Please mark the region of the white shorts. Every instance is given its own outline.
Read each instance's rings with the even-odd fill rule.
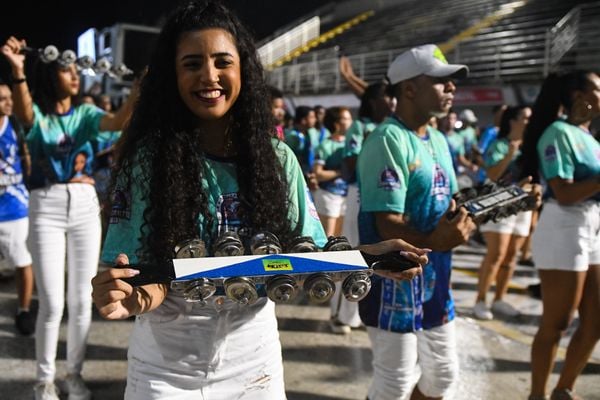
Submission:
[[[6,260],[14,267],[26,267],[32,264],[31,256],[27,246],[27,242],[29,225],[28,217],[24,217],[16,220],[0,222],[0,251]]]
[[[377,328],[367,327],[373,353],[373,380],[369,389],[368,396],[369,400],[403,400],[409,397],[415,382],[415,367],[418,363],[421,373],[417,383],[419,389],[426,397],[442,397],[446,395],[457,378],[459,367],[456,342],[456,323],[452,321],[444,325],[435,328],[409,333],[399,333],[382,330]]]
[[[587,271],[590,265],[600,265],[600,202],[594,201],[588,201],[581,204],[569,206],[561,206],[554,200],[550,200],[545,205],[532,239],[532,255],[537,269],[550,270]]]
[[[314,201],[316,209],[319,215],[333,218],[337,218],[346,215],[346,197],[340,195],[334,194],[320,188],[313,193],[314,197]]]
[[[508,217],[496,222],[489,222],[480,226],[480,232],[490,232],[514,235],[516,236],[525,237],[529,236],[532,216],[532,211],[525,211]]]
[[[358,223],[358,215],[360,208],[359,192],[357,184],[350,184],[348,188],[348,194],[346,198],[346,210],[342,228],[342,235],[346,237],[352,246],[358,246],[359,242]]]
[[[229,300],[218,303],[222,298],[212,297],[205,306],[187,303],[180,297],[170,291],[164,303],[155,310],[137,317],[130,338],[127,385],[124,399],[129,400],[160,400],[164,399],[183,400],[191,399],[206,400],[227,400],[231,399],[250,400],[285,400],[282,356],[273,302],[263,299],[250,306],[241,306]]]

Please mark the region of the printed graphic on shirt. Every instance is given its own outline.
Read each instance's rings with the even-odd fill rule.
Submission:
[[[18,142],[16,133],[11,124],[8,118],[4,118],[4,123],[0,125],[0,222],[15,220],[28,216],[28,192],[23,182],[23,178],[21,166],[21,160],[18,153]]]
[[[318,221],[320,221],[320,219],[313,200],[309,189],[306,186],[305,193],[305,199],[308,209],[310,216],[314,219]]]
[[[450,185],[449,178],[446,172],[441,168],[439,164],[436,163],[433,168],[433,173],[431,195],[434,196],[438,200],[443,200],[447,199],[450,194]]]
[[[400,188],[400,179],[397,170],[393,168],[388,166],[381,172],[379,180],[378,187],[382,188],[385,190],[395,190]]]
[[[241,208],[238,193],[234,192],[235,193],[227,193],[220,196],[217,202],[217,218],[219,226],[219,231],[223,231],[227,230],[236,231],[241,227],[243,218],[243,212]]]
[[[112,224],[117,224],[121,219],[128,220],[131,218],[131,193],[127,191],[122,188],[117,187],[113,194],[111,212],[109,223]]]
[[[551,161],[556,160],[557,154],[557,150],[555,146],[553,145],[548,145],[544,150],[544,159],[547,161]]]

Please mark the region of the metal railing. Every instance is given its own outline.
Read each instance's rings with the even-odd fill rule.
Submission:
[[[276,38],[261,46],[258,50],[259,57],[263,65],[270,65],[281,58],[319,36],[320,32],[320,16],[315,16]]]
[[[591,69],[600,65],[600,45],[597,39],[600,35],[600,28],[597,23],[600,17],[600,2],[580,4],[573,9],[553,27],[547,28],[543,25],[548,23],[548,19],[541,18],[540,25],[516,15],[515,22],[509,21],[504,25],[500,24],[499,31],[491,30],[459,43],[446,55],[450,62],[467,64],[471,71],[469,79],[482,83],[522,82],[540,80],[552,69],[576,66]],[[283,66],[272,71],[267,76],[270,83],[289,93],[297,94],[327,94],[345,92],[349,90],[339,72],[339,64],[335,49],[324,49],[312,55],[312,60],[306,60],[310,53],[299,63]],[[394,58],[407,48],[396,49],[355,54],[349,57],[357,76],[368,82],[372,82],[383,79],[388,66]]]

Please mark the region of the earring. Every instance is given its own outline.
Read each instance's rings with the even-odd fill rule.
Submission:
[[[592,109],[592,105],[588,102],[585,102],[585,106],[588,111]]]

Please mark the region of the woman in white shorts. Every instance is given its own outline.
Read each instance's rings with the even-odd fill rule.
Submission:
[[[296,235],[311,236],[318,246],[324,246],[326,238],[310,197],[300,166],[290,147],[271,137],[274,129],[262,67],[250,35],[235,16],[220,3],[211,1],[183,4],[167,20],[159,37],[148,71],[142,82],[140,97],[124,135],[116,165],[115,199],[102,257],[107,263],[138,264],[138,268],[111,268],[98,274],[92,281],[94,301],[101,315],[108,319],[122,319],[137,315],[128,353],[127,400],[175,399],[246,400],[284,400],[285,396],[281,351],[273,302],[263,297],[247,307],[222,296],[211,297],[205,304],[186,302],[182,295],[169,289],[165,283],[150,283],[135,288],[122,279],[134,276],[150,262],[161,267],[174,257],[175,247],[181,241],[196,238],[204,240],[210,256],[216,235],[226,229],[241,232],[270,231],[286,246]],[[394,243],[388,242],[379,250],[392,249]],[[425,261],[415,254],[415,261]]]
[[[554,366],[554,359],[561,336],[570,323],[577,309],[579,316],[579,324],[569,344],[560,377],[551,395],[551,400],[580,399],[573,392],[576,379],[585,366],[594,347],[600,337],[600,319],[597,314],[600,307],[600,145],[589,131],[591,121],[600,115],[600,78],[596,73],[577,71],[562,75],[552,74],[546,78],[536,102],[524,145],[524,160],[532,161],[532,165],[526,164],[523,172],[533,174],[538,168],[548,184],[547,200],[532,240],[533,259],[540,275],[543,306],[542,317],[532,347],[532,380],[530,400],[546,399],[546,383]],[[561,105],[564,109],[567,119],[556,119]]]
[[[488,320],[493,319],[493,313],[513,317],[519,314],[517,310],[503,299],[506,293],[516,265],[516,254],[529,234],[531,221],[531,210],[495,222],[489,222],[481,226],[480,230],[484,236],[487,248],[479,270],[478,291],[475,305],[473,309],[474,316],[479,319]],[[518,177],[516,171],[515,161],[520,154],[520,146],[531,112],[529,107],[518,106],[508,108],[503,114],[500,125],[498,136],[489,146],[484,156],[484,166],[489,179],[496,182],[509,183],[514,183]],[[487,293],[494,281],[496,281],[495,296],[490,310],[487,305],[486,300]]]
[[[326,110],[324,121],[324,125],[332,134],[321,143],[317,149],[313,171],[320,186],[314,194],[315,205],[327,236],[341,236],[343,222],[346,211],[346,197],[348,193],[348,184],[342,175],[342,167],[346,132],[352,123],[352,117],[350,111],[345,107],[332,107]]]

